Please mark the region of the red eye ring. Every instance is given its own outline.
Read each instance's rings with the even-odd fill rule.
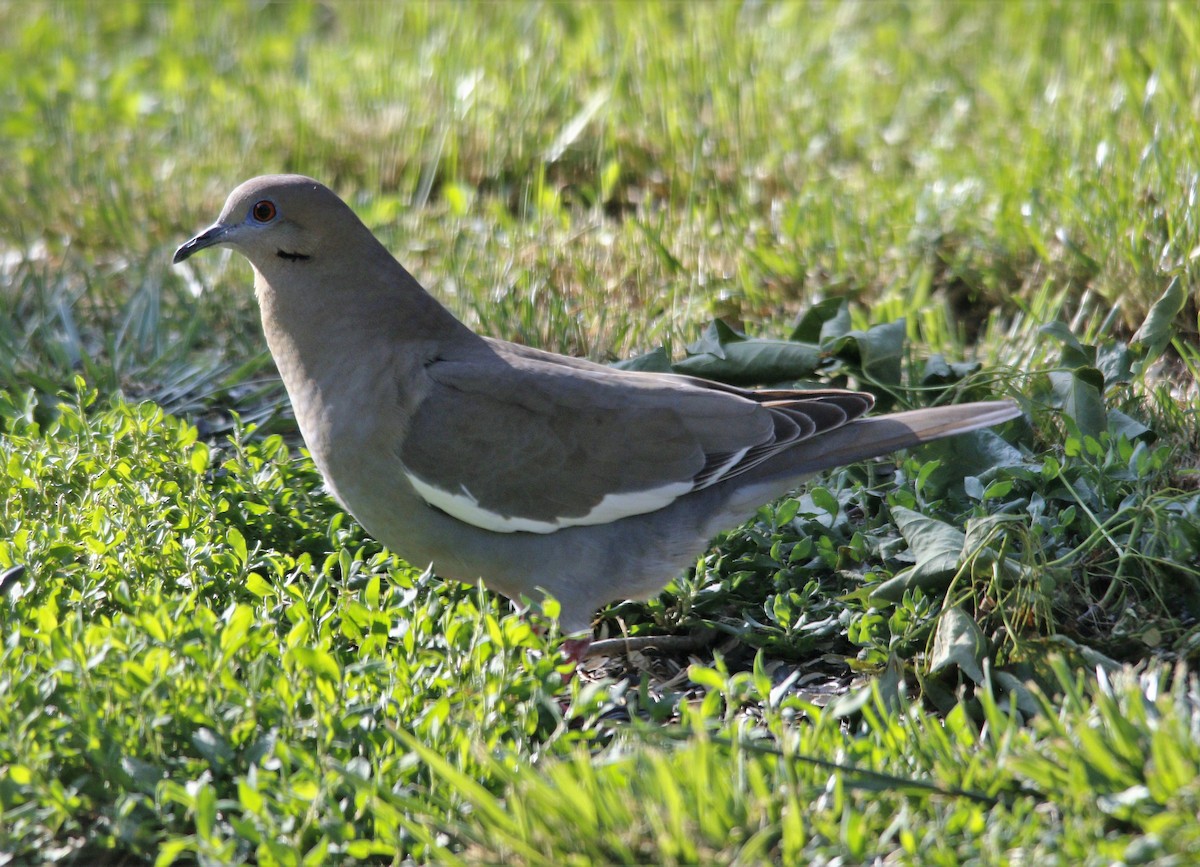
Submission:
[[[253,205],[251,212],[253,219],[261,223],[265,223],[270,221],[275,217],[277,212],[274,204],[268,200],[261,200]]]

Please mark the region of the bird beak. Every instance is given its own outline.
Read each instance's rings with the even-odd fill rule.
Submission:
[[[173,264],[178,264],[200,250],[222,243],[231,228],[218,222],[182,245],[177,249],[173,257]]]

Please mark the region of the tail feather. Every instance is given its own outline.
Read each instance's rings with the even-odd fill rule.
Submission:
[[[753,470],[737,485],[728,489],[723,513],[715,516],[711,526],[720,530],[723,522],[784,494],[815,473],[955,435],[990,427],[1018,417],[1022,412],[1013,401],[990,401],[919,409],[855,420],[843,426],[799,443],[793,448],[780,453]]]
[[[885,415],[859,419],[792,450],[792,460],[781,459],[773,468],[777,474],[805,475],[930,442],[947,437],[993,426],[1017,417],[1022,413],[1013,401],[992,401],[917,409]]]

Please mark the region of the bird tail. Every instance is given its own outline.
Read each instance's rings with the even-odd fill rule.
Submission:
[[[790,474],[804,475],[931,442],[947,437],[990,427],[1018,417],[1022,412],[1013,401],[990,401],[911,410],[892,414],[859,419],[821,436],[810,443],[794,449],[797,459],[782,469]]]
[[[1005,400],[923,408],[896,413],[859,419],[800,443],[753,471],[760,477],[739,485],[727,504],[733,513],[780,496],[817,472],[931,442],[947,437],[993,426],[1017,417],[1022,413],[1016,403]]]

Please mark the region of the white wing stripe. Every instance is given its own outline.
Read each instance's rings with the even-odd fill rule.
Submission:
[[[406,470],[405,475],[416,491],[427,503],[463,522],[493,532],[529,532],[545,534],[569,527],[610,523],[631,516],[656,511],[668,505],[680,496],[692,490],[694,486],[689,482],[677,482],[642,491],[608,494],[591,510],[585,515],[545,521],[501,515],[480,506],[477,500],[465,486],[460,486],[460,493],[450,492],[432,485]]]
[[[732,456],[722,465],[711,472],[706,480],[703,484],[697,486],[697,491],[706,488],[722,480],[727,472],[739,462],[740,462],[749,450],[749,447],[745,447],[732,454]]]

